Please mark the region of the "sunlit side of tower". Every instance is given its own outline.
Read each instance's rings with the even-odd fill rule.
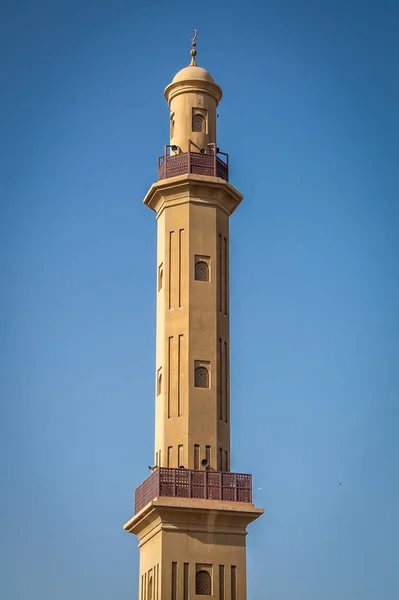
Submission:
[[[223,93],[209,73],[196,64],[195,33],[191,55],[191,64],[179,72],[164,91],[170,113],[170,141],[158,163],[158,182],[152,185],[143,202],[157,214],[157,289],[155,441],[153,474],[136,490],[135,516],[123,527],[140,539],[140,581],[139,600],[188,600],[204,594],[223,600],[246,600],[246,526],[263,512],[252,504],[251,475],[230,472],[229,299],[229,218],[242,200],[242,195],[228,183],[228,156],[218,150],[216,133],[217,107]]]

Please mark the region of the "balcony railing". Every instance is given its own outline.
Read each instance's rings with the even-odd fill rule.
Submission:
[[[252,502],[252,476],[248,474],[225,472],[167,468],[158,468],[135,490],[135,513],[137,513],[153,499],[160,496],[167,497],[173,497],[241,502]]]
[[[188,152],[181,152],[174,154],[170,154],[170,145],[165,147],[165,154],[158,158],[158,180],[166,179],[172,177],[188,173],[222,178],[228,182],[228,154],[219,152],[214,144],[209,144],[206,152],[196,151],[191,151],[191,143]],[[222,155],[226,160],[221,159]]]

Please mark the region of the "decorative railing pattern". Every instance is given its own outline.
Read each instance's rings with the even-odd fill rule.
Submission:
[[[135,513],[137,513],[152,500],[159,496],[202,499],[207,499],[238,502],[252,502],[252,476],[248,474],[234,473],[228,472],[191,470],[187,469],[157,468],[135,491]]]
[[[199,152],[190,152],[175,154],[166,154],[158,158],[158,180],[166,179],[172,177],[188,173],[222,178],[228,182],[228,159],[226,154],[226,163],[217,154],[203,154]]]

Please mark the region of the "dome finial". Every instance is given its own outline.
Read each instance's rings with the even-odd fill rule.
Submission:
[[[195,48],[196,46],[196,41],[198,34],[198,32],[195,28],[194,30],[194,34],[192,38],[191,37],[191,42],[192,48],[190,52],[191,57],[191,61],[190,66],[197,66],[196,58],[197,52]]]

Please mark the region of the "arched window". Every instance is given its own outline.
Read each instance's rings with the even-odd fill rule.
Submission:
[[[211,576],[207,571],[201,570],[196,575],[196,595],[211,595],[212,591],[211,590]]]
[[[174,135],[175,121],[175,114],[173,111],[170,115],[170,137],[171,139]]]
[[[197,261],[195,265],[195,280],[208,282],[209,280],[209,268],[208,264],[204,261]]]
[[[157,395],[160,395],[162,391],[162,369],[161,367],[158,371],[157,376]]]
[[[199,132],[204,133],[206,132],[205,128],[206,122],[205,124],[205,119],[203,115],[197,113],[193,115],[192,122],[192,131],[195,132]]]
[[[204,388],[209,388],[209,373],[207,368],[203,366],[200,366],[195,368],[195,387]]]

